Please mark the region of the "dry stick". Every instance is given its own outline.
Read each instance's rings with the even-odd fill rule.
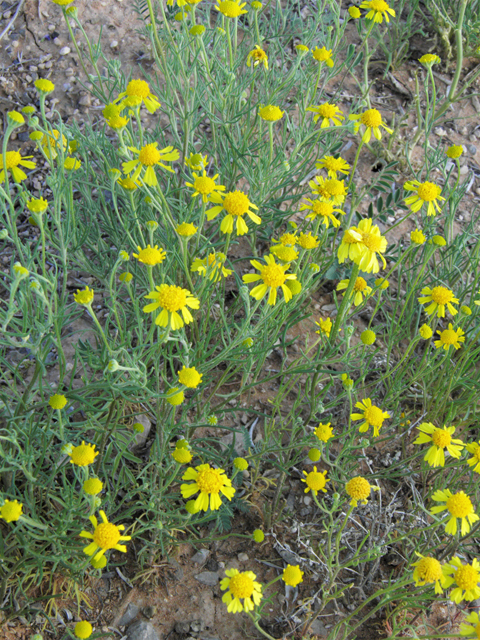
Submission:
[[[20,0],[15,13],[6,27],[0,34],[0,41],[6,35],[9,30],[13,25],[15,21],[18,16],[21,9],[23,5],[25,0]]]

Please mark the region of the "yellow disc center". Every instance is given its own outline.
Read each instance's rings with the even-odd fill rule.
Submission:
[[[223,485],[223,482],[219,473],[218,470],[212,469],[207,469],[199,472],[196,482],[201,492],[210,494],[211,493],[218,494],[220,490]]]
[[[444,448],[451,444],[451,437],[449,433],[445,430],[441,429],[436,429],[432,435],[432,440],[435,445],[440,448]]]
[[[359,292],[363,292],[367,286],[367,283],[365,279],[361,277],[357,277],[354,287],[354,291]]]
[[[285,275],[284,271],[280,265],[272,264],[262,268],[261,275],[263,280],[266,285],[274,288],[282,285],[285,281]]]
[[[215,188],[215,182],[213,179],[206,176],[201,176],[196,178],[194,182],[194,186],[195,190],[202,194],[209,194],[213,192]]]
[[[363,113],[360,119],[360,122],[367,127],[376,128],[380,126],[382,122],[382,118],[380,112],[376,109],[369,109]],[[374,0],[374,2],[378,2],[379,4],[387,6],[383,0]],[[380,10],[379,8],[374,10]]]
[[[228,214],[235,216],[242,216],[249,211],[250,203],[249,199],[247,195],[240,191],[236,190],[236,191],[227,193],[223,201],[223,205]]]
[[[252,594],[254,590],[254,584],[252,579],[243,573],[239,573],[231,578],[229,584],[229,590],[234,597],[239,598],[249,598]]]
[[[161,157],[160,153],[153,143],[145,146],[141,149],[139,155],[139,162],[145,166],[152,166],[158,163]]]
[[[365,419],[369,424],[375,427],[381,427],[383,423],[384,419],[382,410],[378,407],[373,405],[366,408],[364,413]]]
[[[446,505],[448,510],[452,516],[460,518],[464,518],[468,515],[473,513],[473,509],[471,501],[469,497],[462,491],[461,491],[447,499]]]
[[[432,288],[431,297],[434,302],[438,304],[443,305],[450,302],[453,298],[453,292],[446,288],[441,286]]]
[[[437,186],[433,183],[429,182],[424,182],[419,185],[417,192],[419,198],[426,202],[429,202],[435,200],[439,194],[439,190]]]
[[[186,292],[181,287],[166,285],[159,293],[158,300],[161,306],[168,311],[175,312],[183,308],[186,304]]]
[[[119,541],[121,535],[119,530],[114,524],[106,522],[108,523],[102,523],[97,526],[94,532],[93,537],[94,542],[102,549],[110,549],[115,547]]]
[[[461,589],[470,590],[476,587],[478,583],[479,577],[479,572],[470,565],[466,565],[459,568],[455,575],[455,580],[457,584]]]

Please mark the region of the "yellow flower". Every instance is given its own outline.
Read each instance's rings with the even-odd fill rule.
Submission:
[[[317,448],[311,448],[308,452],[308,456],[309,460],[313,462],[317,462],[321,457],[321,451]]]
[[[244,611],[251,611],[260,604],[262,597],[262,585],[256,581],[256,576],[252,571],[240,572],[236,569],[227,569],[225,573],[227,577],[221,580],[220,586],[222,590],[229,590],[223,595],[222,600],[227,606],[228,613],[236,613]]]
[[[315,112],[314,120],[315,124],[321,117],[322,119],[321,128],[326,128],[333,125],[336,126],[340,126],[345,117],[337,105],[329,103],[324,103],[320,105],[309,107],[305,111]]]
[[[260,529],[256,529],[255,531],[254,529],[252,536],[254,540],[257,544],[259,544],[264,541],[265,537],[264,532]]]
[[[316,47],[312,51],[313,58],[319,62],[324,62],[330,68],[334,66],[334,62],[331,57],[332,55],[332,50],[328,50],[324,47],[320,48]]]
[[[472,563],[463,565],[458,557],[454,557],[443,568],[443,572],[446,577],[444,583],[445,588],[449,588],[451,585],[456,584],[456,588],[450,593],[450,597],[453,602],[459,604],[462,600],[471,601],[480,597],[480,588],[478,585],[480,578],[480,564],[477,559],[473,559]]]
[[[65,152],[67,148],[67,141],[64,135],[62,134],[60,139],[60,132],[56,129],[52,129],[51,134],[45,134],[41,136],[40,143],[41,148],[42,146],[43,151],[48,159],[55,159],[57,156],[57,149],[62,148]],[[39,132],[33,132],[31,135],[34,133],[41,133]]]
[[[363,301],[363,295],[367,296],[371,294],[372,288],[368,286],[366,280],[361,277],[357,277],[354,286],[353,290],[354,298],[354,306],[359,306]],[[350,281],[349,279],[345,279],[340,281],[336,289],[338,291],[347,289]]]
[[[186,368],[184,365],[183,367],[178,373],[180,383],[189,388],[197,388],[201,382],[203,375],[198,372],[195,367]]]
[[[379,436],[379,431],[383,424],[384,420],[390,418],[389,412],[384,412],[378,407],[372,404],[371,399],[367,398],[355,404],[356,408],[360,409],[361,413],[352,413],[350,417],[353,420],[364,420],[363,424],[359,427],[359,432],[363,433],[368,431],[369,427],[373,426],[373,436],[375,437]]]
[[[66,406],[67,402],[67,398],[64,395],[58,394],[54,394],[54,395],[50,397],[48,403],[52,409],[60,410],[62,409]]]
[[[209,201],[219,206],[213,207],[206,212],[206,216],[209,221],[213,219],[224,209],[228,214],[223,218],[220,228],[221,232],[225,234],[233,232],[235,218],[237,219],[236,224],[237,235],[245,235],[248,231],[248,226],[243,218],[246,214],[256,224],[261,224],[261,218],[250,209],[254,209],[259,210],[257,206],[251,203],[247,195],[241,191],[237,190],[232,192],[228,192],[224,195],[215,192],[211,194]]]
[[[82,440],[82,444],[75,447],[67,454],[71,457],[70,462],[78,466],[87,466],[93,463],[95,459],[99,452],[94,450],[96,445],[86,444]]]
[[[55,87],[54,83],[47,79],[42,78],[38,78],[34,83],[35,88],[42,94],[46,95],[54,91]]]
[[[128,174],[134,171],[130,178],[135,182],[140,176],[142,169],[146,169],[142,179],[145,184],[149,186],[156,186],[158,181],[153,167],[157,165],[162,167],[170,172],[174,173],[172,168],[164,164],[164,162],[172,162],[179,159],[179,152],[170,146],[159,150],[157,148],[158,142],[145,145],[139,150],[133,146],[128,148],[133,152],[138,154],[138,158],[122,163],[124,172]]]
[[[248,469],[248,462],[245,458],[238,457],[234,459],[233,464],[235,468],[241,471],[244,471]]]
[[[459,459],[463,448],[465,445],[461,440],[452,438],[452,436],[455,431],[455,427],[436,428],[431,422],[426,423],[421,423],[417,430],[422,432],[414,442],[413,444],[425,444],[431,442],[432,446],[428,450],[423,459],[432,467],[444,466],[445,462],[444,449],[446,448],[450,455],[455,459]]]
[[[424,324],[420,327],[419,331],[419,335],[420,334],[422,338],[426,340],[431,338],[433,334],[433,333],[432,329],[426,324]]]
[[[300,480],[307,485],[304,492],[307,493],[311,490],[314,495],[316,496],[320,490],[326,493],[326,488],[325,490],[326,483],[330,480],[326,477],[327,471],[322,472],[318,472],[316,466],[314,466],[314,471],[308,473],[304,471],[303,473],[307,478]]]
[[[174,330],[179,329],[193,321],[193,318],[188,308],[198,309],[200,305],[200,301],[192,295],[190,291],[174,285],[163,284],[154,288],[157,290],[149,292],[145,297],[156,301],[147,305],[143,309],[144,313],[149,313],[161,308],[162,310],[155,320],[155,324],[164,327],[168,327]],[[182,318],[177,312],[181,310]]]
[[[269,122],[274,122],[280,120],[283,116],[285,112],[278,107],[273,105],[268,105],[259,108],[259,114],[262,119]]]
[[[349,390],[353,387],[354,381],[348,376],[349,375],[345,373],[341,375],[341,377],[342,383],[345,389],[345,390]]]
[[[361,13],[358,7],[354,6],[352,6],[348,8],[348,10],[349,14],[352,19],[358,19],[361,17]]]
[[[306,219],[315,220],[319,217],[322,219],[322,223],[328,228],[331,220],[333,227],[340,227],[340,221],[332,214],[335,212],[345,215],[345,213],[342,209],[334,208],[333,202],[326,201],[319,199],[311,200],[313,199],[306,198],[306,203],[300,204],[300,210],[309,210],[310,212],[306,217]]]
[[[372,130],[376,139],[380,140],[382,136],[380,127],[384,128],[388,133],[392,134],[393,130],[387,127],[385,123],[383,122],[381,113],[376,109],[367,109],[364,113],[355,115],[351,114],[348,119],[355,121],[354,132],[357,133],[362,125],[366,128],[362,136],[362,141],[366,143],[370,142]],[[374,1],[384,1],[382,0],[371,0]]]
[[[231,0],[218,0],[218,6],[214,6],[216,10],[219,11],[225,16],[229,18],[238,18],[240,15],[248,13],[247,11],[242,8],[247,4],[244,1],[241,5],[239,1]]]
[[[315,434],[318,439],[323,442],[326,443],[329,439],[334,437],[333,430],[330,425],[331,423],[324,424],[319,422],[319,426],[315,430]]]
[[[103,490],[103,483],[97,478],[90,478],[84,482],[83,487],[84,491],[89,495],[95,496]]]
[[[82,164],[80,160],[75,158],[70,157],[66,157],[64,162],[64,166],[65,170],[70,171],[78,170],[81,166]]]
[[[14,111],[7,112],[7,117],[10,125],[16,127],[23,125],[25,123],[25,119],[23,115],[17,111],[13,110]]]
[[[424,54],[419,60],[420,63],[425,65],[426,66],[431,66],[434,64],[440,63],[441,61],[440,57],[438,55],[434,54]]]
[[[465,342],[464,332],[461,328],[453,329],[453,325],[449,322],[448,328],[442,331],[436,330],[440,337],[439,339],[434,341],[436,348],[444,348],[447,352],[452,344],[457,351],[461,346],[460,342],[461,343]]]
[[[142,186],[140,182],[136,180],[132,180],[131,178],[127,176],[127,177],[122,179],[118,179],[118,184],[128,191],[132,191]]]
[[[359,249],[359,254],[351,259],[360,267],[360,269],[367,273],[376,273],[380,270],[377,258],[377,253],[382,261],[384,269],[386,266],[386,262],[382,254],[386,251],[387,246],[387,242],[386,238],[382,236],[378,226],[372,224],[372,219],[364,219],[359,222],[358,227],[354,228],[361,237],[358,247]]]
[[[428,307],[426,307],[425,312],[429,315],[438,315],[439,318],[445,318],[445,306],[453,317],[455,315],[459,312],[453,307],[452,303],[459,303],[458,299],[454,297],[453,291],[443,286],[437,286],[432,289],[429,287],[424,287],[420,292],[424,295],[417,300],[422,304],[430,303]]]
[[[3,155],[0,153],[0,185],[5,181],[5,171],[10,171],[13,178],[16,183],[19,183],[27,178],[26,173],[18,167],[21,166],[31,169],[35,168],[36,163],[27,159],[34,156],[26,156],[22,157],[18,151],[7,151],[5,156],[6,162],[6,167],[4,164]]]
[[[318,236],[313,236],[310,231],[306,234],[302,232],[298,237],[297,242],[300,247],[306,250],[310,250],[315,248],[319,246]],[[326,204],[325,202],[321,204]]]
[[[361,476],[357,476],[352,478],[346,483],[345,488],[346,492],[351,499],[350,506],[357,507],[359,502],[364,505],[366,505],[372,489],[378,490],[378,487],[370,485],[367,479]]]
[[[179,235],[183,237],[187,237],[187,238],[192,236],[197,232],[198,228],[193,225],[192,223],[188,223],[184,222],[185,223],[178,224],[176,227],[176,231]]]
[[[293,565],[288,564],[286,568],[283,570],[282,579],[286,584],[292,587],[295,587],[303,581],[304,572],[301,571],[298,565],[291,566]]]
[[[355,227],[351,227],[344,232],[340,246],[339,246],[337,255],[339,263],[342,264],[346,259],[357,260],[362,256],[361,243],[362,236],[356,229]]]
[[[285,302],[289,302],[292,298],[292,293],[289,288],[285,285],[285,280],[296,280],[297,276],[294,274],[285,274],[290,265],[280,265],[276,263],[274,255],[268,255],[264,256],[266,266],[256,260],[249,261],[255,269],[260,270],[260,274],[247,274],[243,276],[243,282],[248,283],[255,282],[259,280],[264,282],[254,287],[249,294],[257,300],[263,298],[268,292],[268,305],[275,305],[277,298],[277,288],[281,286],[284,296]]]
[[[202,36],[206,29],[203,25],[194,25],[189,31],[190,34],[194,36]]]
[[[318,334],[324,334],[328,337],[330,336],[332,325],[333,327],[331,319],[327,317],[326,319],[319,318],[319,322],[315,322],[315,323],[320,329],[321,330],[315,332]]]
[[[426,240],[425,236],[422,231],[416,228],[415,230],[411,232],[410,237],[411,241],[416,244],[420,245],[424,244]]]
[[[461,623],[460,628],[460,632],[461,636],[470,636],[477,639],[480,638],[480,618],[478,612],[472,612],[466,618],[467,622],[471,622],[474,626]]]
[[[317,161],[315,166],[319,170],[323,168],[327,169],[329,177],[333,178],[337,178],[337,172],[346,175],[348,175],[350,171],[350,166],[342,157],[336,158],[333,156],[325,156]]]
[[[75,636],[81,640],[85,640],[89,638],[93,632],[93,628],[89,621],[81,621],[76,623],[74,630]],[[73,0],[68,0],[68,3],[72,1]],[[62,4],[65,2],[62,0]]]
[[[443,593],[442,585],[444,584],[445,579],[440,562],[434,558],[424,556],[415,551],[415,553],[421,559],[411,565],[416,568],[413,573],[413,578],[415,581],[415,586],[421,586],[428,584],[435,583],[435,593],[439,594]]]
[[[138,261],[142,263],[150,266],[154,266],[163,262],[166,256],[166,252],[162,249],[158,249],[158,245],[151,247],[149,243],[145,249],[143,249],[137,245],[138,254],[132,254]]]
[[[208,464],[202,464],[195,468],[191,467],[186,471],[182,477],[183,480],[190,480],[194,482],[181,485],[181,492],[184,499],[188,499],[199,491],[200,495],[195,499],[195,509],[198,511],[202,510],[207,511],[209,507],[213,511],[219,509],[222,503],[219,493],[222,494],[230,501],[235,493],[235,489],[231,484],[231,480],[225,475],[225,471],[221,469],[214,469]]]
[[[204,169],[208,163],[207,159],[207,155],[203,156],[199,153],[195,153],[191,152],[189,157],[185,159],[185,164],[193,171],[198,171]]]
[[[248,54],[246,63],[249,68],[251,66],[256,67],[262,63],[268,71],[268,57],[266,53],[259,45],[255,45],[255,49]]]
[[[97,561],[93,558],[90,559],[90,564],[96,569],[102,569],[106,566],[107,562],[107,560],[105,556],[103,556]]]
[[[116,100],[115,103],[125,97],[123,104],[129,107],[135,107],[143,103],[150,113],[154,113],[161,105],[157,97],[151,93],[150,87],[146,81],[139,79],[133,79],[128,84],[125,92],[121,93]]]
[[[463,146],[459,145],[452,145],[447,148],[446,153],[447,157],[451,159],[456,159],[460,157],[463,153]]]
[[[463,536],[470,532],[471,525],[480,519],[478,515],[476,515],[470,498],[462,490],[453,495],[449,489],[437,490],[432,496],[432,500],[439,502],[445,502],[445,504],[432,507],[430,513],[436,514],[447,510],[451,517],[448,521],[445,527],[446,534],[455,535],[457,532],[457,518],[461,518],[461,535]]]
[[[108,126],[112,129],[117,130],[123,129],[127,125],[130,120],[130,119],[119,115],[110,118],[106,121]]]
[[[308,52],[309,51],[309,47],[303,44],[299,43],[300,44],[296,44],[295,47],[298,53],[300,54],[304,54]]]
[[[299,254],[294,248],[290,246],[286,246],[282,244],[277,244],[270,248],[271,253],[275,255],[277,258],[283,262],[291,262],[297,259]]]
[[[376,339],[376,334],[371,330],[367,329],[362,332],[360,336],[360,340],[364,345],[369,346],[374,344]]]
[[[427,204],[427,216],[436,216],[435,208],[439,213],[441,210],[438,200],[445,200],[445,198],[440,195],[442,188],[434,183],[428,181],[421,183],[417,180],[412,181],[407,181],[404,185],[404,189],[408,191],[414,191],[415,194],[406,198],[405,203],[410,207],[413,212],[418,212],[426,202]]]
[[[18,500],[11,501],[6,498],[2,507],[0,507],[0,517],[8,523],[18,521],[22,515],[23,504],[18,502]]]
[[[187,448],[181,447],[177,447],[171,454],[175,461],[181,464],[186,464],[190,463],[193,457],[191,453]]]
[[[219,191],[225,191],[225,186],[216,184],[215,181],[218,177],[217,173],[212,179],[206,175],[206,172],[204,168],[202,176],[199,176],[195,173],[193,173],[194,179],[194,183],[184,183],[189,187],[193,188],[195,191],[191,197],[195,197],[200,194],[202,198],[203,202],[207,202],[212,194],[218,194]]]
[[[308,182],[314,194],[318,195],[322,201],[329,201],[336,205],[341,205],[345,200],[346,193],[347,193],[344,181],[337,180],[336,178],[325,179],[321,176],[317,176],[314,180]]]
[[[389,22],[389,14],[394,17],[396,15],[394,10],[390,8],[385,0],[365,0],[361,3],[360,8],[369,10],[365,17],[370,20],[372,20],[377,23],[382,23],[385,16],[385,22]]]
[[[93,534],[83,530],[79,535],[85,538],[92,539],[94,541],[82,550],[87,555],[93,556],[94,561],[98,561],[104,555],[107,550],[114,549],[122,552],[126,552],[126,546],[118,543],[121,541],[126,541],[131,540],[131,536],[122,536],[120,532],[125,529],[125,525],[115,525],[109,522],[103,510],[99,511],[102,521],[99,525],[97,519],[94,515],[88,517],[94,528]]]
[[[381,290],[385,290],[389,287],[389,283],[390,284],[388,280],[384,278],[377,278],[375,281],[375,286],[379,288]]]
[[[48,207],[48,202],[42,196],[38,199],[33,198],[28,201],[26,205],[29,210],[33,213],[37,214],[41,214],[45,212]]]
[[[472,454],[473,457],[467,460],[468,465],[473,467],[473,472],[480,473],[480,443],[473,442],[475,443],[468,443],[466,446],[467,451]]]
[[[74,295],[74,299],[76,303],[81,305],[88,306],[90,305],[94,298],[94,291],[90,289],[87,285],[84,290],[78,290]]]
[[[297,242],[297,237],[295,233],[291,233],[287,232],[287,233],[282,234],[278,240],[272,238],[272,242],[275,243],[279,243],[285,246],[292,246],[294,247]]]
[[[225,254],[218,252],[213,252],[204,259],[195,259],[191,266],[190,270],[199,273],[210,280],[217,282],[222,277],[229,277],[233,272],[233,270],[226,268],[224,265],[226,258]]]

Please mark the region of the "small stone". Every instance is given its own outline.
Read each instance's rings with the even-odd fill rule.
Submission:
[[[48,27],[47,26],[49,32],[51,32],[55,31],[55,27],[56,28],[54,24],[49,24]]]
[[[65,72],[65,74],[68,78],[69,77],[73,76],[75,72],[73,68],[67,68]]]
[[[192,556],[191,561],[196,564],[201,565],[205,564],[205,563],[210,555],[211,552],[207,549],[203,548],[198,551]]]
[[[189,633],[190,629],[190,623],[185,621],[180,621],[175,623],[174,630],[177,634],[181,634],[181,635]]]
[[[81,96],[78,102],[79,105],[82,106],[91,106],[91,97],[88,93],[82,96]]]
[[[191,631],[195,633],[198,633],[203,630],[205,625],[204,624],[202,620],[196,620],[191,622],[190,627]]]
[[[52,68],[53,64],[50,60],[45,63],[45,68],[48,69]]]
[[[58,36],[53,39],[53,43],[57,46],[62,46],[62,41]]]
[[[26,74],[25,79],[27,83],[31,83],[33,80],[32,76],[28,75],[27,76]]]
[[[126,640],[159,640],[159,637],[155,629],[151,623],[143,621],[139,621],[134,623],[128,627],[127,632]]]
[[[110,48],[113,49],[119,46],[117,45],[119,44],[117,40],[113,40],[110,44]]]
[[[126,626],[130,624],[137,616],[140,610],[139,607],[132,603],[129,603],[126,609],[118,622],[118,626]]]
[[[156,606],[148,605],[142,609],[142,614],[146,617],[150,619],[151,618],[155,615],[157,611],[157,607]]]
[[[469,168],[468,165],[463,165],[460,169],[460,175],[465,175],[469,172]]]
[[[473,155],[472,156],[476,155],[477,151],[477,149],[475,145],[472,144],[468,144],[467,143],[466,148],[469,154]]]
[[[66,46],[59,50],[59,55],[63,56],[68,55],[71,51],[70,47]]]
[[[304,504],[307,506],[311,504],[312,500],[311,496],[306,495],[304,498]]]
[[[247,562],[249,559],[249,555],[243,552],[238,554],[237,558],[239,562]]]
[[[219,577],[217,572],[205,571],[195,576],[195,579],[202,584],[209,586],[216,586],[218,583]]]
[[[434,130],[434,134],[440,137],[446,136],[447,134],[446,130],[442,127],[436,127]]]

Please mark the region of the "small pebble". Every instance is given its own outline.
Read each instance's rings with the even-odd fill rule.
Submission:
[[[243,552],[238,554],[237,558],[239,562],[247,562],[249,559],[249,555]]]
[[[68,55],[71,51],[70,47],[66,46],[61,49],[60,48],[59,54],[62,56]]]
[[[110,44],[110,48],[113,49],[119,46],[117,45],[119,44],[117,40],[113,40]]]
[[[57,35],[57,37],[53,39],[53,43],[57,46],[62,46],[62,41]]]

